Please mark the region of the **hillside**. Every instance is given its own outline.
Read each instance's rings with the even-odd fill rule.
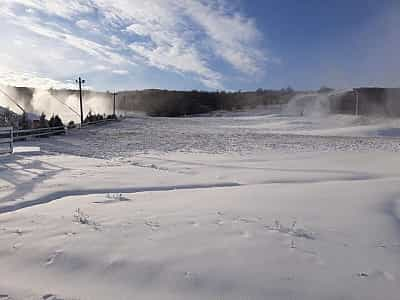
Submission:
[[[205,113],[217,110],[233,110],[249,108],[253,108],[260,105],[281,104],[286,104],[295,93],[289,89],[283,89],[281,90],[259,90],[252,92],[232,92],[178,91],[156,90],[130,91],[123,91],[118,93],[116,104],[116,108],[117,112],[143,112],[151,116],[160,116],[175,117],[194,114]],[[71,119],[76,118],[76,113],[71,110],[79,111],[79,96],[78,91],[65,89],[61,90],[51,89],[46,91],[37,89],[22,87],[6,87],[5,89],[8,95],[20,105],[24,107],[27,112],[32,112],[39,113],[44,112],[48,115],[55,114],[61,114],[67,119]],[[111,113],[113,108],[113,95],[108,92],[85,91],[84,92],[84,112],[91,111],[95,113],[106,114]],[[6,98],[3,103],[8,103]]]
[[[317,92],[306,92],[294,91],[289,88],[278,90],[267,90],[227,92],[223,91],[210,92],[204,91],[175,91],[154,89],[137,91],[120,91],[116,97],[116,114],[123,114],[135,112],[141,112],[150,116],[165,117],[176,117],[221,111],[233,111],[251,109],[261,106],[279,105],[294,104],[298,106],[297,112],[301,113],[310,104],[323,98],[331,113],[355,114],[357,99],[359,104],[358,113],[364,115],[377,115],[395,117],[400,116],[400,89],[366,88],[348,89],[344,91],[321,90]],[[66,89],[58,90],[54,89],[44,90],[21,87],[6,87],[5,92],[28,112],[39,114],[43,112],[48,116],[58,114],[67,122],[71,120],[79,121],[79,91]],[[88,112],[103,114],[109,114],[113,112],[113,94],[109,92],[88,91],[83,91],[83,108],[85,116]],[[5,97],[0,97],[0,106],[14,105]],[[20,109],[11,107],[11,109],[19,113]]]

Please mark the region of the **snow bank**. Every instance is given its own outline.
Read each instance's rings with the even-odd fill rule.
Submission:
[[[19,147],[14,147],[13,149],[13,153],[36,153],[34,152],[39,153],[40,151],[40,147],[29,147],[17,146]]]

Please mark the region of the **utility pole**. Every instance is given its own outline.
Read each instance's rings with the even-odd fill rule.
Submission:
[[[359,94],[357,90],[358,89],[354,89],[355,97],[355,115],[358,116],[359,114]]]
[[[84,120],[83,117],[83,105],[82,88],[82,84],[86,83],[85,82],[85,80],[80,77],[79,78],[79,79],[75,82],[79,84],[79,90],[80,106],[80,111],[81,121],[81,125],[82,125]]]
[[[113,94],[113,117],[116,118],[116,96],[119,94],[115,92]]]

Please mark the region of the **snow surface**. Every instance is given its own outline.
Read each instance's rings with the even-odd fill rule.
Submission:
[[[33,140],[15,146],[40,147],[40,152],[18,153],[11,156],[0,156],[0,299],[400,299],[400,154],[400,139],[366,130],[363,126],[379,126],[380,130],[395,128],[396,120],[376,120],[334,115],[324,118],[275,115],[245,115],[174,119],[141,117],[103,126],[69,132],[67,136]],[[354,136],[338,136],[345,127]],[[328,130],[333,136],[321,134]]]
[[[123,121],[102,127],[89,129],[80,132],[72,131],[70,136],[66,139],[61,137],[36,141],[31,145],[38,146],[45,151],[66,153],[91,157],[111,159],[129,159],[136,153],[161,152],[207,153],[212,154],[239,153],[243,155],[261,152],[287,153],[300,152],[332,152],[343,151],[368,152],[373,151],[396,152],[400,151],[400,140],[398,136],[391,137],[387,132],[400,133],[400,120],[392,120],[368,119],[345,115],[335,115],[315,118],[284,115],[239,116],[233,117],[230,114],[226,117],[209,117],[187,118],[154,118],[140,117],[127,119]],[[329,135],[317,134],[323,131],[329,131]],[[342,132],[346,130],[353,133],[349,136]],[[379,135],[377,127],[381,133],[387,133]],[[376,128],[371,130],[372,125]]]
[[[40,152],[40,147],[27,147],[19,146],[17,147],[13,147],[13,153],[29,153]]]

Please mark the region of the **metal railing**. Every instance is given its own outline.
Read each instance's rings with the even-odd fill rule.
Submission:
[[[2,147],[0,147],[0,154],[11,153],[13,152],[13,128],[11,127],[4,127],[0,128],[0,145],[7,145],[9,146],[5,149],[2,149]]]
[[[15,130],[11,127],[0,127],[0,145],[9,145],[6,148],[0,147],[0,154],[13,153],[13,145],[15,141],[19,141],[34,137],[48,137],[54,135],[64,134],[68,131],[65,127],[61,126],[62,127],[37,128],[39,129]]]
[[[64,134],[66,133],[66,129],[63,125],[59,127],[40,128],[36,129],[18,130],[13,131],[13,137],[14,141],[23,140],[33,137],[46,137],[54,135]]]
[[[56,135],[66,134],[68,130],[72,130],[72,128],[68,129],[67,127],[62,126],[58,127],[53,127],[32,129],[20,130],[15,130],[11,127],[0,127],[0,145],[8,144],[9,146],[5,151],[0,147],[0,154],[11,153],[13,152],[13,145],[14,141],[18,141],[27,140],[28,138],[39,137],[37,138],[43,137],[47,137],[51,136]],[[107,123],[111,121],[117,121],[114,119],[105,119],[97,121],[85,123],[77,126],[80,128],[86,128],[92,125],[98,125]]]

